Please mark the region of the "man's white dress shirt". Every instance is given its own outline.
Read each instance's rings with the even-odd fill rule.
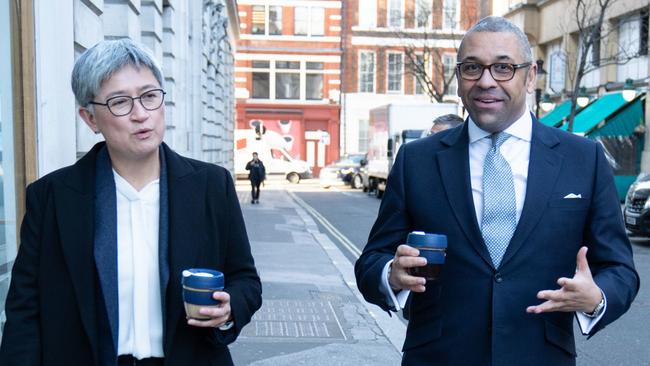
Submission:
[[[506,140],[500,148],[500,153],[510,165],[512,171],[516,200],[516,214],[518,223],[523,209],[526,191],[533,121],[530,114],[527,110],[521,117],[505,130],[511,137]],[[469,145],[469,163],[472,194],[477,222],[480,226],[483,214],[483,169],[485,157],[492,145],[490,133],[479,128],[470,118],[468,123]],[[381,290],[387,297],[397,311],[403,308],[410,292],[406,290],[395,293],[390,287],[388,280],[388,272],[393,260],[390,260],[383,269]],[[598,316],[593,318],[588,317],[580,312],[576,312],[578,322],[583,333],[588,334],[604,314],[608,303],[605,298],[605,306]]]
[[[132,355],[138,359],[153,357],[164,357],[163,348],[163,326],[160,287],[159,266],[159,180],[154,180],[138,191],[113,170],[117,197],[117,238],[119,317],[118,343],[117,347],[118,355]]]

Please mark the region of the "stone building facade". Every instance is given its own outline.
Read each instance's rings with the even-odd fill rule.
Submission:
[[[127,37],[146,45],[162,65],[165,82],[166,129],[165,142],[182,155],[221,165],[233,172],[233,138],[235,122],[234,73],[234,57],[236,42],[239,36],[239,23],[235,0],[74,0],[62,1],[40,0],[0,0],[0,333],[4,315],[5,298],[18,245],[18,231],[24,211],[25,185],[54,170],[72,164],[99,140],[78,116],[74,97],[70,85],[70,77],[76,57],[101,40]]]

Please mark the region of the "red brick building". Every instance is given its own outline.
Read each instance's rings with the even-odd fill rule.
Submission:
[[[350,0],[345,2],[342,37],[343,43],[341,113],[342,153],[365,152],[367,147],[368,111],[373,108],[390,103],[421,101],[426,102],[431,100],[409,69],[410,64],[405,52],[405,46],[422,53],[426,49],[436,51],[419,57],[427,58],[427,73],[437,83],[441,83],[443,74],[449,76],[455,72],[456,49],[464,31],[482,17],[491,14],[492,1],[468,0]],[[449,88],[445,96],[446,101],[457,101],[455,82]]]
[[[287,142],[285,147],[292,157],[308,161],[316,176],[321,167],[339,158],[340,107],[339,102],[341,78],[341,14],[342,0],[298,0],[294,1],[266,0],[238,0],[238,8],[240,23],[240,38],[237,48],[235,71],[237,129],[249,129],[253,121],[261,121],[267,129],[280,133]]]

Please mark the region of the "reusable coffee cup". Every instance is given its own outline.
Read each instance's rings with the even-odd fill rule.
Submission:
[[[408,234],[406,244],[419,250],[419,256],[424,258],[428,261],[426,266],[409,268],[409,273],[414,276],[424,277],[428,281],[436,281],[439,277],[442,266],[445,262],[447,245],[447,235],[426,233],[419,231],[414,231]]]
[[[198,268],[184,270],[182,273],[183,299],[186,313],[189,318],[204,320],[211,318],[198,312],[203,307],[216,307],[220,304],[220,300],[216,300],[212,298],[214,291],[222,291],[224,287],[224,276],[222,272],[214,270]]]

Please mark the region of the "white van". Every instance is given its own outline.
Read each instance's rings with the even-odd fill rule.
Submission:
[[[248,172],[245,168],[247,162],[251,160],[253,152],[257,152],[260,160],[264,163],[267,179],[271,176],[282,176],[292,183],[297,183],[302,179],[307,179],[312,177],[312,173],[309,164],[305,161],[292,158],[284,146],[286,142],[282,136],[276,132],[272,131],[267,131],[258,140],[254,129],[238,129],[234,131],[235,148],[234,159],[236,178],[248,178]]]

